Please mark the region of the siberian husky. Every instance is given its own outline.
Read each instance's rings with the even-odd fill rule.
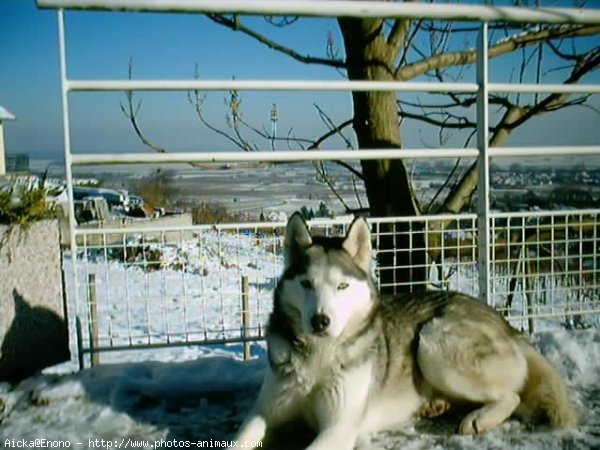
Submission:
[[[372,249],[369,225],[360,217],[352,223],[345,238],[326,238],[313,236],[299,213],[291,217],[286,228],[283,273],[275,289],[273,310],[267,329],[269,367],[255,405],[239,431],[238,442],[262,440],[269,430],[296,419],[304,419],[317,433],[308,450],[352,450],[361,434],[394,428],[417,415],[435,416],[456,405],[470,405],[457,430],[464,435],[482,433],[497,426],[514,414],[530,420],[545,419],[555,428],[569,428],[577,426],[577,417],[561,376],[539,352],[495,311],[475,298],[453,292],[431,291],[380,299],[371,280]]]

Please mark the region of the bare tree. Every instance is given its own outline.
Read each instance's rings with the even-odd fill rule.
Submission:
[[[406,81],[426,76],[442,81],[461,78],[464,71],[476,63],[477,53],[464,41],[462,47],[456,44],[457,37],[467,41],[477,27],[469,26],[458,27],[451,23],[438,24],[428,21],[402,18],[397,20],[342,18],[337,19],[342,38],[343,52],[338,49],[331,34],[327,40],[325,57],[306,55],[279,43],[247,26],[241,17],[232,15],[207,15],[211,20],[302,63],[330,67],[343,73],[351,80]],[[439,128],[440,140],[446,133],[456,130],[466,130],[465,145],[472,137],[476,125],[467,113],[476,101],[472,95],[447,94],[443,100],[411,100],[394,92],[352,92],[352,119],[337,125],[331,124],[326,134],[316,139],[303,141],[302,148],[317,149],[324,140],[338,133],[351,123],[359,148],[402,148],[402,119],[416,120]],[[540,25],[517,28],[509,24],[496,24],[491,27],[493,34],[488,52],[491,61],[504,55],[520,52],[521,62],[517,76],[521,82],[532,66],[538,82],[544,75],[543,63],[546,53],[563,62],[562,66],[553,68],[564,73],[563,83],[577,83],[599,66],[600,54],[597,46],[587,50],[579,50],[573,43],[576,39],[599,34],[600,26],[560,25]],[[421,215],[423,209],[414,194],[409,174],[403,160],[361,160],[361,172],[353,174],[365,185],[369,213],[374,217]],[[395,267],[380,274],[383,286],[391,286],[397,281],[409,283],[402,291],[425,286],[427,252],[424,232],[408,224],[397,224],[392,228],[383,228],[379,243],[381,267]],[[490,146],[502,146],[514,130],[534,117],[571,106],[584,105],[588,97],[550,94],[543,96],[492,96],[489,102],[497,108],[497,122],[491,126]],[[464,209],[475,192],[477,183],[475,165],[460,173],[458,162],[446,184],[445,198],[437,201],[437,211],[457,213]],[[240,126],[257,129],[244,124],[238,114],[233,133],[227,133],[243,150],[255,150],[241,143]],[[289,25],[295,18],[276,21],[269,19],[276,26]],[[447,224],[440,222],[437,226],[442,231]],[[439,191],[436,200],[443,194]]]

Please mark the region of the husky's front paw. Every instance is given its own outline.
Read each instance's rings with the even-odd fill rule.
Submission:
[[[471,435],[484,433],[486,431],[486,427],[482,423],[482,414],[480,410],[477,410],[472,412],[465,417],[460,424],[459,429],[459,433],[465,435]]]

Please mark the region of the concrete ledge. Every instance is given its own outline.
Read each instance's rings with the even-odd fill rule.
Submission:
[[[169,228],[188,227],[192,225],[192,215],[187,213],[181,215],[171,216],[167,216],[155,219],[143,219],[125,218],[115,219],[99,222],[92,222],[79,225],[79,229],[122,229],[123,233],[112,233],[92,235],[87,235],[85,241],[87,245],[97,246],[102,245],[115,245],[122,244],[124,240],[131,236],[131,232],[126,231],[132,228]],[[177,243],[181,241],[181,232],[177,231],[169,231],[165,232],[147,232],[145,235],[146,239],[164,239],[166,243]],[[70,237],[69,230],[68,219],[65,215],[60,224],[61,230],[61,245],[66,248],[70,246]],[[78,245],[83,245],[83,240],[81,237],[78,241]]]

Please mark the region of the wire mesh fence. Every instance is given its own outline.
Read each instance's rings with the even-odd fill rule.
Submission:
[[[581,315],[600,312],[599,257],[600,246],[598,210],[532,213],[519,215],[495,214],[496,226],[493,249],[493,279],[496,286],[492,302],[500,310],[516,318],[528,319],[528,328],[534,327],[532,320],[539,317],[552,318],[564,318],[570,325],[582,325]]]
[[[239,224],[199,226],[165,230],[88,231],[79,234],[76,282],[68,292],[75,299],[74,288],[79,290],[77,313],[82,329],[82,349],[89,353],[120,350],[205,344],[221,345],[262,340],[272,301],[272,293],[283,266],[283,245],[284,223]],[[491,303],[519,328],[532,331],[538,319],[547,319],[544,324],[583,326],[590,320],[597,320],[600,309],[600,210],[523,213],[497,213],[492,216],[491,267]],[[477,216],[468,214],[409,218],[371,219],[374,248],[388,236],[411,241],[410,254],[425,253],[423,267],[415,266],[400,249],[386,250],[392,256],[385,259],[376,249],[374,277],[380,288],[400,288],[407,283],[400,279],[384,285],[385,271],[402,274],[398,270],[422,270],[426,275],[420,283],[413,283],[412,288],[453,290],[478,295]],[[346,219],[310,221],[313,232],[325,235],[343,235],[351,221]],[[68,254],[64,262],[69,270],[71,259]],[[383,259],[392,264],[381,265]]]

